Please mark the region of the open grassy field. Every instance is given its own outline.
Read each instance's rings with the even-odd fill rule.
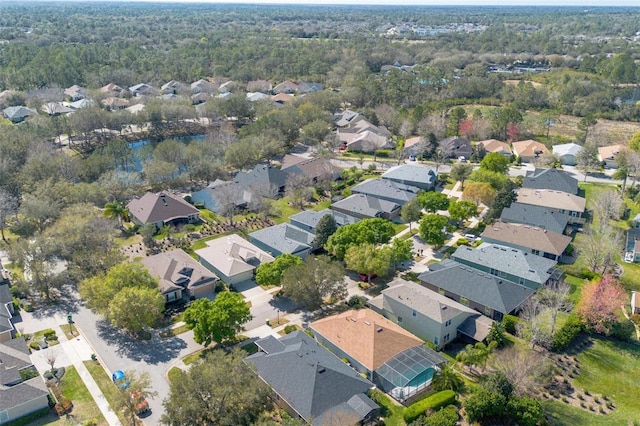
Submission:
[[[570,426],[577,425],[585,426],[596,425],[617,425],[624,426],[640,420],[640,382],[638,378],[640,374],[640,346],[607,339],[595,338],[592,346],[582,352],[578,357],[581,366],[580,373],[574,381],[575,385],[595,394],[600,394],[607,397],[615,404],[616,408],[611,414],[607,415],[596,414],[558,402],[544,402],[545,408],[553,419],[553,424]]]

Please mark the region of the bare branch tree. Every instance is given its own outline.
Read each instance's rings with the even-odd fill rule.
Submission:
[[[514,388],[514,392],[520,396],[535,395],[536,391],[543,388],[549,380],[551,376],[548,372],[550,367],[549,361],[544,357],[534,351],[511,348],[506,348],[495,353],[492,363],[493,368],[498,371],[503,372]]]

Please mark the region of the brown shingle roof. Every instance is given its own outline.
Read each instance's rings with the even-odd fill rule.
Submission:
[[[612,146],[608,146],[600,147],[598,148],[598,152],[601,160],[605,160],[609,159],[610,160],[615,159],[615,158],[624,147],[620,145],[610,145]]]
[[[318,333],[338,347],[356,361],[363,365],[371,371],[375,370],[395,355],[409,348],[422,345],[422,340],[380,315],[368,309],[352,310],[316,321],[310,324],[310,328]]]
[[[477,144],[483,146],[486,152],[493,153],[491,152],[507,153],[511,154],[512,153],[511,149],[507,143],[494,139],[479,141]]]
[[[517,192],[517,202],[519,203],[547,207],[549,208],[581,212],[585,211],[586,203],[586,199],[576,195],[565,192],[547,189],[525,188],[520,188]]]
[[[534,157],[543,154],[548,153],[548,150],[545,145],[537,141],[533,140],[525,140],[512,143],[513,151],[517,156],[522,157]]]
[[[132,200],[126,205],[131,214],[143,224],[161,222],[167,222],[175,219],[186,218],[192,215],[196,215],[200,212],[195,207],[183,200],[175,196],[165,192],[155,193],[148,192],[143,197]]]
[[[196,261],[181,249],[176,249],[171,251],[157,254],[149,257],[143,258],[141,261],[145,267],[149,270],[150,274],[159,280],[159,290],[164,294],[178,289],[193,288],[214,281],[218,281],[216,275]]]
[[[483,240],[490,240],[499,241],[509,245],[513,245],[521,247],[527,247],[536,250],[557,255],[561,255],[564,251],[571,241],[571,237],[527,225],[507,223],[498,221],[492,225],[487,226],[481,236]]]

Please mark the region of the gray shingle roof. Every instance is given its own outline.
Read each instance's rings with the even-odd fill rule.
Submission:
[[[259,164],[254,167],[254,169],[248,172],[241,172],[236,175],[234,182],[240,184],[243,188],[248,189],[255,187],[263,186],[266,184],[273,187],[279,188],[285,186],[286,174],[279,169],[265,164]]]
[[[244,359],[246,363],[253,364],[259,376],[302,417],[309,422],[320,418],[326,413],[346,402],[350,401],[354,395],[363,394],[373,387],[372,383],[361,377],[358,373],[303,332],[297,331],[281,338],[280,342],[285,346],[282,350],[270,353],[259,352]],[[322,423],[315,420],[314,424]]]
[[[306,210],[289,217],[289,219],[308,226],[314,230],[321,218],[327,214],[333,216],[338,226],[342,226],[348,224],[357,223],[360,219],[348,215],[340,212],[329,209],[325,209],[320,211]]]
[[[546,207],[519,203],[512,203],[510,207],[503,209],[500,220],[504,222],[519,223],[537,227],[562,234],[566,228],[569,220],[568,216],[553,210]]]
[[[299,252],[304,251],[312,247],[312,243],[315,238],[314,234],[307,232],[288,223],[277,224],[254,232],[249,235],[253,242],[257,241],[281,253],[295,254]]]
[[[433,270],[420,274],[419,279],[422,281],[444,289],[450,293],[464,297],[470,300],[504,314],[508,314],[525,302],[534,292],[534,290],[461,264],[452,260],[448,259],[430,266]]]
[[[344,199],[336,202],[331,206],[357,215],[365,216],[370,218],[377,217],[384,213],[391,213],[400,208],[399,204],[389,201],[383,200],[364,194],[354,194]]]
[[[404,164],[397,166],[391,168],[380,176],[384,179],[408,181],[417,182],[430,185],[434,184],[437,177],[435,170],[430,167],[426,166]]]
[[[553,168],[547,169],[536,169],[527,173],[523,181],[523,188],[544,189],[548,189],[560,191],[572,194],[578,194],[578,181],[567,172]]]
[[[24,106],[14,106],[12,107],[8,107],[3,110],[3,114],[4,114],[6,118],[13,122],[18,122],[24,120],[26,117],[39,114],[36,111],[31,109]]]
[[[380,179],[372,178],[362,182],[352,188],[352,193],[360,193],[395,202],[401,205],[415,198],[420,190],[421,189],[414,186],[403,184],[386,179]]]
[[[163,294],[180,289],[192,289],[218,280],[218,277],[194,259],[181,249],[176,249],[171,251],[157,254],[152,256],[143,258],[141,261],[149,271],[152,276],[159,279],[159,289]]]
[[[485,267],[512,274],[543,285],[551,276],[551,271],[557,263],[556,261],[539,256],[528,254],[520,250],[510,247],[493,244],[484,244],[475,249],[467,246],[460,246],[451,257],[452,259],[470,266],[481,265]]]
[[[9,304],[13,303],[11,294],[7,283],[2,283],[2,278],[0,275],[0,333],[12,330],[14,329],[12,322],[11,323],[12,314],[9,310]]]

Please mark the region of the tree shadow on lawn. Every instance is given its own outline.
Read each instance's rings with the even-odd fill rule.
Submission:
[[[178,357],[181,350],[187,347],[187,343],[177,336],[172,338],[161,338],[156,331],[151,331],[151,338],[148,340],[139,340],[128,333],[114,327],[106,320],[100,320],[96,322],[97,334],[108,346],[115,349],[116,354],[124,358],[135,361],[141,361],[153,365],[167,362]]]
[[[52,317],[56,313],[69,314],[77,313],[82,302],[79,298],[77,292],[74,287],[69,284],[58,289],[51,290],[52,296],[52,300],[46,300],[45,298],[38,296],[33,296],[28,299],[38,308],[30,313],[35,319]]]

